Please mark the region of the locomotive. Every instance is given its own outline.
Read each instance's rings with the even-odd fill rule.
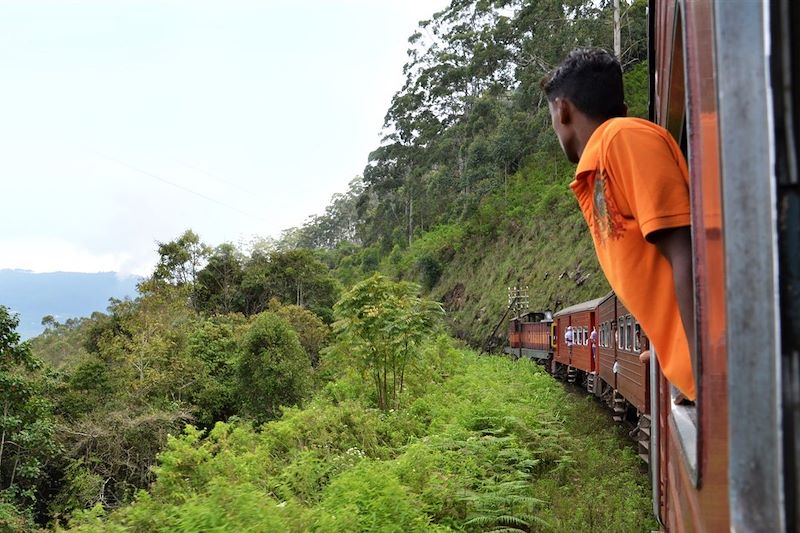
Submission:
[[[690,175],[696,340],[693,363],[697,400],[689,406],[675,403],[676,390],[661,374],[655,359],[640,361],[639,354],[648,347],[646,334],[614,293],[569,307],[554,314],[532,313],[514,318],[510,323],[508,352],[541,360],[555,376],[585,386],[590,393],[606,398],[614,409],[614,419],[634,421],[641,455],[649,464],[653,496],[653,511],[663,532],[800,532],[800,95],[796,85],[800,77],[800,2],[786,0],[649,0],[650,118],[671,132],[686,156]]]

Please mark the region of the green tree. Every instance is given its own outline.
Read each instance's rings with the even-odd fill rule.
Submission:
[[[193,285],[196,281],[198,272],[202,269],[210,252],[209,247],[201,242],[199,236],[189,229],[173,241],[165,243],[158,243],[158,253],[160,258],[153,275],[154,279],[177,285]]]
[[[244,337],[238,372],[238,386],[243,412],[262,422],[278,415],[280,407],[294,405],[308,394],[311,374],[311,364],[308,357],[300,345],[297,334],[287,322],[275,314],[267,311],[256,316]]]
[[[242,253],[232,244],[224,243],[213,250],[209,257],[206,266],[197,273],[196,303],[198,308],[204,311],[214,313],[230,313],[244,310],[244,302],[241,290],[244,258]]]
[[[330,317],[330,311],[338,296],[339,288],[327,265],[320,260],[315,252],[305,249],[282,251],[275,251],[270,253],[254,252],[244,269],[242,284],[242,290],[245,301],[245,310],[247,314],[254,314],[265,310],[273,297],[285,304],[293,304],[307,307],[324,318]]]
[[[54,427],[50,404],[44,397],[44,378],[41,372],[42,362],[31,355],[29,343],[22,342],[16,330],[19,320],[5,307],[0,305],[0,501],[9,500],[22,508],[35,502],[39,488],[46,481],[45,466],[57,453],[58,449],[53,437]]]
[[[204,320],[189,334],[186,348],[188,358],[201,363],[201,370],[195,375],[195,380],[188,389],[188,399],[194,409],[197,422],[210,428],[216,421],[223,421],[236,413],[237,364],[240,355],[239,330],[244,327],[244,318],[240,315],[214,316]]]
[[[321,350],[328,339],[330,332],[330,327],[322,321],[318,315],[300,306],[292,305],[282,305],[276,300],[271,300],[269,310],[287,321],[296,332],[301,345],[307,354],[312,365],[316,367],[319,363]]]
[[[435,302],[418,298],[418,286],[407,282],[394,282],[379,274],[375,275],[357,284],[343,296],[334,309],[337,320],[333,326],[339,337],[340,349],[343,353],[349,353],[360,370],[370,376],[375,386],[378,407],[385,410],[399,406],[399,397],[403,390],[406,367],[418,353],[420,345],[432,336],[438,324],[437,318],[444,313],[441,305]]]

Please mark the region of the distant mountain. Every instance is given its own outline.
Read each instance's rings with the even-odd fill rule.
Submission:
[[[91,273],[60,272],[44,273],[36,273],[29,271],[0,269],[0,305],[4,305],[19,315],[20,321],[18,331],[25,340],[42,333],[41,318],[47,315],[53,315],[57,321],[62,322],[69,318],[88,316],[95,311],[105,311],[108,305],[109,298],[137,297],[136,285],[141,279],[134,276],[120,276],[113,272]]]

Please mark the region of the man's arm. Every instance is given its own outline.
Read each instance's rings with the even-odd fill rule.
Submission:
[[[648,235],[647,240],[655,245],[660,253],[668,260],[672,268],[676,297],[683,326],[685,331],[689,347],[693,372],[696,379],[695,358],[695,329],[693,269],[690,227],[681,227],[679,228],[660,230]]]

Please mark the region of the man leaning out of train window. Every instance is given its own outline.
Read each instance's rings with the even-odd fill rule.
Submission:
[[[696,395],[689,347],[694,345],[694,320],[688,170],[680,148],[666,130],[646,120],[626,117],[622,70],[616,58],[605,50],[594,48],[580,48],[571,52],[540,84],[547,97],[553,127],[566,157],[577,166],[575,178],[570,185],[589,228],[599,262],[613,290],[640,323],[655,349],[662,372],[681,393],[675,400],[679,403],[693,401]]]

